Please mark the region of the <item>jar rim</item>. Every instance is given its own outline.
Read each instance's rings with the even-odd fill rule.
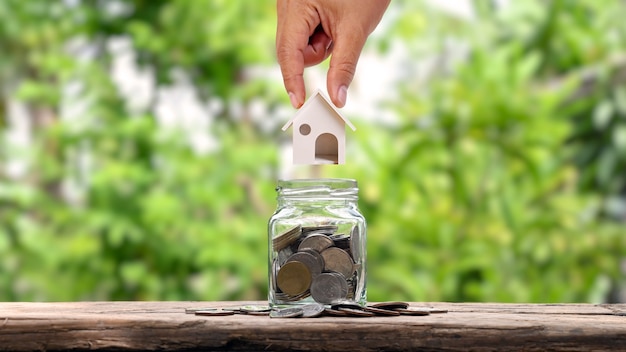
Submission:
[[[306,197],[311,197],[328,196],[332,198],[356,198],[358,194],[358,188],[357,181],[353,179],[331,178],[310,178],[306,179],[284,179],[278,180],[276,190],[279,197],[297,198]]]

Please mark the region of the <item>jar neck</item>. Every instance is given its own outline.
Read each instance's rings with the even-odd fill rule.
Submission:
[[[358,190],[357,181],[350,179],[297,179],[293,180],[279,180],[276,190],[279,205],[294,204],[337,203],[352,203],[356,204],[358,200]]]

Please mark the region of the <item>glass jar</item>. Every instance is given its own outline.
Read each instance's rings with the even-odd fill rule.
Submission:
[[[358,209],[358,189],[356,180],[346,179],[298,179],[294,180],[279,180],[277,187],[277,208],[268,223],[269,265],[269,288],[268,299],[271,307],[280,307],[318,302],[327,305],[346,302],[366,305],[366,221]]]

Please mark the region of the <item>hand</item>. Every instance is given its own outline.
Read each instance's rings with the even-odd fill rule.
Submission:
[[[277,0],[277,25],[276,46],[278,61],[281,68],[284,84],[294,108],[299,108],[305,101],[305,89],[303,75],[304,68],[321,63],[332,54],[327,75],[327,89],[333,103],[338,107],[344,107],[346,100],[348,87],[353,79],[359,57],[367,38],[377,26],[391,0]]]

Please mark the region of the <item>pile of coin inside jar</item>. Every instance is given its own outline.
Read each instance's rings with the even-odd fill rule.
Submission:
[[[336,302],[353,300],[356,288],[358,266],[352,254],[357,252],[354,239],[358,230],[358,226],[353,226],[349,234],[337,234],[338,226],[334,225],[308,226],[296,225],[272,239],[272,248],[276,255],[271,264],[274,286],[274,294],[277,301],[288,302],[295,302],[311,297],[316,302],[322,304],[330,304]]]

